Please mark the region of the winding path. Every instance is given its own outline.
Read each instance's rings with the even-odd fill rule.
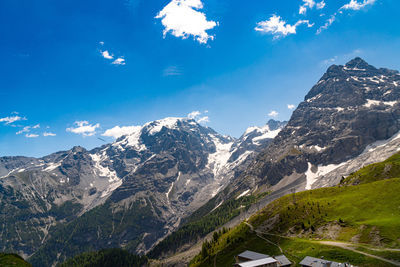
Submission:
[[[314,242],[326,245],[339,247],[344,249],[352,251],[363,255],[377,259],[391,264],[396,266],[400,266],[400,262],[394,261],[378,256],[361,251],[358,250],[353,247],[355,245],[354,244],[342,242],[332,241],[314,241]],[[400,251],[396,249],[373,249],[371,250],[383,251],[387,250],[388,251]]]

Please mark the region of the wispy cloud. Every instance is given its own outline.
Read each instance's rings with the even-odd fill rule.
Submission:
[[[322,26],[318,28],[316,34],[320,34],[323,31],[327,29],[336,21],[338,16],[343,13],[343,10],[356,10],[354,11],[360,10],[370,5],[372,5],[377,1],[375,0],[365,0],[358,2],[358,0],[350,0],[350,2],[344,5],[336,12],[331,15],[325,22]]]
[[[106,130],[102,135],[103,136],[112,137],[116,139],[122,136],[131,134],[138,131],[143,127],[139,126],[125,126],[119,127],[121,126],[116,126],[114,127]]]
[[[336,19],[337,13],[334,13],[334,14],[330,16],[330,18],[326,20],[325,24],[323,25],[319,28],[318,29],[316,33],[319,34],[323,31],[329,28],[333,23]]]
[[[377,0],[364,0],[359,2],[356,0],[352,0],[347,4],[345,4],[345,5],[341,7],[341,9],[354,10],[359,10],[364,8],[369,5],[373,5],[376,1]]]
[[[320,2],[318,2],[318,3],[313,0],[303,0],[304,4],[299,7],[299,14],[304,15],[305,15],[308,9],[313,9],[314,7],[314,6],[318,9],[322,9],[324,8],[326,4],[323,0]]]
[[[297,21],[293,26],[285,22],[287,21],[282,20],[281,17],[274,14],[268,20],[262,21],[257,23],[257,27],[255,27],[255,30],[261,32],[271,34],[274,36],[274,39],[277,39],[281,37],[285,37],[290,34],[296,34],[296,30],[299,25],[305,24],[309,27],[313,27],[314,24],[312,24],[307,20],[301,20]]]
[[[316,7],[318,8],[316,9],[323,9],[326,5],[327,4],[323,1],[325,0],[322,1],[318,3],[317,3]]]
[[[198,10],[203,9],[203,4],[201,0],[173,0],[159,12],[155,18],[160,19],[164,27],[164,38],[169,31],[173,36],[185,39],[192,35],[199,43],[206,44],[209,39],[213,40],[214,36],[208,34],[207,31],[212,29],[218,25],[218,23],[214,21],[208,21],[206,15]]]
[[[125,65],[126,63],[125,64],[125,59],[122,57],[120,57],[116,59],[112,62],[112,64],[117,65]]]
[[[112,60],[111,64],[116,65],[124,65],[126,64],[125,60],[123,56],[120,56],[115,58],[113,54],[107,50],[100,50],[102,57],[108,60]],[[102,46],[104,46],[104,42],[100,42],[98,43]]]
[[[23,133],[27,133],[30,132],[31,126],[25,126],[24,128],[17,132],[16,131],[16,135],[19,135]]]
[[[273,110],[269,113],[268,112],[268,116],[273,117],[277,117],[279,114],[277,111]]]
[[[316,4],[314,0],[303,0],[304,4],[300,6],[299,10],[299,14],[305,14],[308,8],[311,9],[316,5],[314,4]]]
[[[40,136],[36,134],[35,134],[26,134],[25,137],[30,138],[36,138]]]
[[[56,134],[51,132],[44,132],[43,135],[45,137],[52,137],[56,136]]]
[[[179,76],[183,74],[183,72],[181,68],[177,66],[170,66],[166,68],[163,71],[163,76]]]
[[[24,117],[19,116],[17,115],[13,115],[15,116],[11,116],[0,118],[0,122],[4,122],[7,125],[11,124],[15,122],[23,120],[28,120]]]
[[[195,111],[193,111],[187,115],[188,118],[196,120],[198,123],[202,123],[204,124],[210,122],[209,116],[202,116],[203,113],[197,110]],[[207,110],[203,112],[206,113],[208,113],[208,110]]]
[[[351,52],[339,55],[336,55],[330,58],[326,59],[321,62],[321,66],[325,67],[324,68],[328,65],[331,65],[337,63],[335,62],[340,62],[347,61],[350,59],[360,55],[361,53],[362,55],[362,50],[360,49],[356,49],[352,51]]]
[[[210,122],[210,121],[208,116],[204,116],[200,118],[196,121],[199,123],[204,123],[202,124],[206,123]]]
[[[71,127],[66,129],[67,132],[75,133],[76,134],[80,134],[84,136],[93,136],[95,133],[96,135],[96,129],[100,127],[100,125],[99,123],[95,124],[89,124],[89,122],[87,121],[75,121],[74,126],[75,124],[75,127]]]
[[[288,104],[287,107],[290,111],[291,110],[295,109],[295,105],[291,104]]]

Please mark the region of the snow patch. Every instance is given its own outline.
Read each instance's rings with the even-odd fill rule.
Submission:
[[[398,102],[396,101],[382,101],[367,99],[367,103],[362,106],[364,106],[368,108],[370,108],[372,106],[376,105],[380,105],[382,104],[388,106],[392,106],[392,107]]]
[[[111,170],[107,167],[102,166],[101,164],[104,159],[100,156],[96,154],[92,154],[90,155],[95,165],[95,174],[99,175],[101,177],[107,177],[109,182],[112,183],[113,183],[120,180],[114,170]]]
[[[222,205],[224,201],[221,201],[218,205],[211,210],[210,213],[212,212]]]
[[[51,163],[43,170],[48,172],[52,171],[62,165],[61,164],[60,162],[58,163]]]
[[[208,159],[207,167],[213,170],[214,176],[215,177],[219,174],[228,161],[231,155],[230,151],[233,144],[233,142],[223,143],[214,135],[212,135],[211,138],[216,147],[216,152],[211,154],[209,154]]]
[[[256,137],[253,139],[253,143],[260,144],[258,143],[262,140],[268,139],[272,139],[276,137],[282,129],[281,128],[271,131],[269,131],[269,129],[264,133],[260,136]]]
[[[237,197],[236,196],[236,200],[237,200],[242,197],[246,196],[250,191],[250,189],[247,190],[243,192]]]
[[[345,164],[345,162],[344,162],[340,164],[332,164],[325,166],[319,166],[315,167],[317,168],[316,172],[313,172],[312,169],[313,165],[310,163],[308,163],[308,169],[305,174],[307,179],[307,183],[305,188],[306,190],[310,190],[312,185],[317,181],[317,178],[331,172],[337,168]]]

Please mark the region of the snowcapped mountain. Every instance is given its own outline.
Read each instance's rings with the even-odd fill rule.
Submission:
[[[248,169],[230,185],[232,193],[238,194],[249,189],[253,190],[261,186],[274,190],[293,188],[300,190],[337,184],[341,178],[363,165],[362,159],[368,162],[381,161],[387,157],[387,153],[375,154],[369,148],[378,142],[385,142],[400,131],[400,76],[399,72],[382,68],[378,69],[370,65],[360,58],[355,58],[343,66],[332,65],[319,81],[310,91],[294,112],[286,127],[282,130],[268,147],[262,151]],[[385,151],[394,151],[386,147]],[[390,143],[396,147],[395,142]]]
[[[26,256],[34,254],[39,246],[43,245],[42,250],[34,256],[40,258],[41,251],[51,250],[59,245],[56,240],[62,240],[61,233],[70,227],[76,227],[68,248],[59,257],[71,256],[74,250],[83,246],[89,241],[91,249],[106,247],[124,246],[139,252],[147,251],[156,242],[175,229],[183,218],[201,206],[223,189],[237,173],[245,169],[254,157],[284,125],[280,122],[270,121],[266,126],[259,128],[253,127],[238,139],[220,135],[210,128],[202,126],[192,119],[184,118],[166,118],[148,123],[142,126],[131,127],[131,132],[110,144],[88,151],[81,147],[75,147],[68,151],[58,152],[42,158],[6,157],[0,159],[0,198],[4,200],[0,214],[4,217],[11,213],[17,215],[11,220],[4,220],[0,231],[7,231],[6,235],[0,236],[0,247],[12,249]],[[102,225],[94,228],[84,220],[103,220]],[[53,255],[48,261],[56,261],[57,257]],[[43,266],[42,257],[38,263]],[[150,227],[146,222],[154,222]],[[16,199],[11,201],[10,194]],[[131,221],[123,221],[129,217]],[[96,242],[90,242],[94,237]]]

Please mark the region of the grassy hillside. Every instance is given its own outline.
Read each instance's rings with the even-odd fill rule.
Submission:
[[[340,184],[347,185],[355,185],[391,178],[400,177],[400,152],[395,154],[386,160],[385,161],[369,165],[350,175],[345,179]]]
[[[272,255],[280,254],[277,244],[291,260],[298,263],[304,256],[308,255],[343,262],[349,262],[361,266],[391,266],[390,264],[341,248],[324,245],[313,241],[318,240],[337,240],[361,245],[372,254],[399,261],[400,257],[400,251],[377,251],[369,248],[400,248],[400,182],[398,168],[400,161],[400,155],[396,154],[384,162],[368,166],[353,174],[343,181],[341,186],[307,191],[285,196],[267,205],[261,212],[250,218],[248,222],[257,232],[252,231],[248,225],[243,224],[222,235],[216,240],[203,244],[202,252],[192,261],[191,266],[209,266],[210,262],[215,262],[219,266],[231,266],[234,260],[233,256],[246,249],[253,250]],[[357,186],[344,186],[355,184]]]
[[[10,254],[0,253],[0,266],[3,267],[32,267],[32,265],[31,265],[25,261],[18,255],[14,254]]]
[[[107,249],[96,252],[89,252],[83,253],[73,258],[72,258],[61,264],[57,265],[57,267],[139,267],[147,265],[147,258],[131,254],[125,250],[119,249]]]

